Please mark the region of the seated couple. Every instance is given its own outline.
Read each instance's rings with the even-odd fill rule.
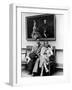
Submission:
[[[30,52],[29,56],[25,57],[28,58],[28,63],[32,61],[33,64],[31,65],[33,65],[32,70],[32,74],[37,73],[39,68],[41,69],[40,74],[41,77],[43,75],[43,71],[45,68],[45,72],[48,73],[49,72],[49,68],[48,70],[47,66],[49,63],[49,58],[52,54],[53,56],[52,48],[48,43],[48,42],[39,43],[41,42],[38,40],[37,41],[37,45],[35,45],[32,49],[31,54]]]

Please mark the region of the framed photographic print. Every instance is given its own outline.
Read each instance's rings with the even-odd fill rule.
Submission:
[[[17,85],[34,84],[44,84],[68,82],[68,73],[67,73],[69,69],[68,70],[68,66],[67,68],[68,62],[66,58],[65,60],[64,53],[65,55],[64,48],[64,34],[68,29],[68,9],[66,8],[53,8],[47,7],[49,8],[33,7],[24,7],[23,5],[11,4],[9,10],[10,16],[9,21],[10,19],[10,31],[9,35],[10,41],[9,40],[10,46],[10,64],[9,62],[10,72],[9,70],[10,78],[9,76],[10,84],[13,85]]]

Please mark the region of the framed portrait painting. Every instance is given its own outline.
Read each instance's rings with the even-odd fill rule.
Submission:
[[[56,36],[56,27],[55,29],[56,25],[56,19],[54,14],[42,14],[38,15],[30,16],[26,17],[26,21],[27,23],[26,24],[27,28],[26,32],[27,30],[27,40],[34,40],[38,39],[43,40],[55,40],[56,38],[55,34]]]

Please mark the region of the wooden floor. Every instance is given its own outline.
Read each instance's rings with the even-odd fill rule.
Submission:
[[[51,75],[48,75],[48,76],[60,76],[63,75],[63,69],[56,69],[55,72],[52,73]],[[22,77],[34,77],[26,71],[22,71]],[[47,75],[46,76],[47,76]]]

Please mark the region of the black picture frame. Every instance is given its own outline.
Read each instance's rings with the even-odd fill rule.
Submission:
[[[36,39],[40,39],[42,41],[46,40],[44,41],[48,40],[46,41],[55,41],[56,39],[56,18],[55,14],[39,14],[41,15],[27,16],[26,19],[26,35],[27,33],[26,37],[27,41],[35,41]],[[38,31],[36,33],[38,36],[39,37],[35,38],[32,36],[32,32],[35,36],[35,32],[34,34],[33,31],[34,30]],[[36,26],[34,26],[34,23],[36,23]],[[43,34],[46,33],[46,35]]]

